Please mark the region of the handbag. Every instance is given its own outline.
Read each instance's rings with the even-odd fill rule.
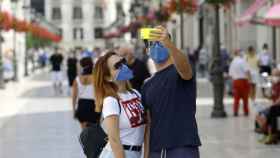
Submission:
[[[100,125],[101,124],[90,124],[85,128],[84,128],[80,134],[79,139],[81,145],[83,149],[84,154],[88,157],[86,158],[98,158],[106,144],[107,144],[107,136],[106,134]]]

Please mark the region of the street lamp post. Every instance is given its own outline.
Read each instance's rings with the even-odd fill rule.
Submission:
[[[14,29],[13,40],[13,65],[14,75],[13,79],[14,81],[18,81],[18,72],[17,53],[16,47],[17,41],[16,32]],[[17,14],[17,4],[18,0],[11,0],[13,13],[14,13],[14,17],[18,17],[16,16]]]
[[[198,20],[199,18],[199,46],[202,47],[203,47],[204,43],[204,15],[203,4],[201,4],[199,11],[199,15]]]
[[[28,34],[26,31],[25,36],[25,47],[24,62],[24,75],[25,77],[29,75],[28,72],[28,53],[27,44],[27,40],[28,36],[26,35]],[[30,8],[30,6],[27,6],[25,2],[27,1],[24,1],[24,7],[23,5],[24,13],[24,18],[26,19],[29,14],[26,14]]]
[[[277,39],[276,35],[277,33],[276,28],[274,25],[272,28],[272,51],[273,55],[272,53],[273,59],[275,59],[274,63],[276,64],[277,55],[276,51],[277,53],[277,41],[276,43]],[[274,1],[275,0],[271,0],[272,6],[275,4]]]
[[[184,13],[182,7],[184,6],[180,6],[180,29],[181,43],[180,43],[182,51],[184,48]]]
[[[224,109],[223,99],[224,97],[224,83],[223,70],[221,65],[222,61],[221,63],[220,43],[220,15],[219,13],[220,9],[219,4],[215,4],[217,5],[214,5],[215,11],[215,36],[214,34],[215,39],[214,40],[213,57],[210,69],[212,77],[213,90],[214,96],[214,103],[213,110],[211,114],[211,117],[216,118],[221,118],[226,117],[226,113]]]
[[[2,49],[2,41],[3,43],[2,35],[2,31],[0,28],[0,89],[4,89],[5,88],[4,77],[4,71],[3,64]],[[0,0],[0,13],[2,9],[2,0]]]

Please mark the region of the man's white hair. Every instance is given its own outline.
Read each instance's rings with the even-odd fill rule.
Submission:
[[[126,41],[122,42],[119,46],[121,48],[127,48],[133,51],[134,51],[135,47],[135,45],[131,42]]]

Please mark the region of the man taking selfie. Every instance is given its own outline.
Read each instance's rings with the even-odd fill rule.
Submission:
[[[159,158],[163,157],[172,158],[199,158],[199,147],[201,144],[198,132],[195,115],[196,111],[196,96],[195,79],[193,78],[192,69],[188,59],[171,41],[166,29],[160,26],[150,32],[149,39],[149,55],[155,63],[157,71],[151,78],[147,80],[142,89],[142,97],[143,103],[147,111],[148,123],[147,129],[145,135],[145,158]]]

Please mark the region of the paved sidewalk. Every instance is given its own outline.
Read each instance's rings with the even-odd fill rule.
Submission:
[[[9,119],[0,129],[0,158],[53,158],[84,158],[83,154],[77,138],[80,128],[77,122],[73,120],[70,103],[70,98],[65,96],[54,96],[48,74],[41,74],[31,78],[25,84],[26,87],[21,91],[11,90],[10,95],[6,94],[10,98],[5,101],[11,103],[11,99],[18,99],[21,101],[14,101],[17,105],[21,105],[16,115],[9,117]],[[228,111],[229,117],[225,119],[210,119],[211,108],[210,100],[212,100],[210,95],[205,95],[197,101],[204,103],[197,106],[197,115],[199,130],[203,145],[200,149],[202,158],[278,158],[280,151],[280,145],[274,146],[268,146],[257,143],[257,139],[261,137],[253,132],[254,127],[253,118],[253,114],[248,118],[241,116],[237,118],[232,117],[231,106],[226,106],[226,110]],[[13,92],[18,93],[17,97],[11,96]],[[204,91],[203,86],[199,85],[200,91]],[[4,119],[1,117],[0,121]],[[1,104],[2,106],[2,97]]]
[[[22,98],[20,98],[20,96],[24,91],[28,90],[32,90],[36,83],[33,81],[32,81],[31,77],[21,79],[19,82],[15,82],[11,81],[7,83],[6,82],[5,89],[0,89],[0,127],[3,125],[4,121],[5,120],[14,115],[20,110],[25,103],[26,101],[26,99]]]
[[[41,96],[49,98],[52,98],[65,97],[67,92],[62,96],[57,96],[53,93],[50,80],[51,80],[49,72],[46,70],[40,70],[33,72],[35,73],[25,78],[23,78],[17,82],[12,82],[12,81],[7,83],[5,89],[0,89],[0,129],[7,120],[8,120],[13,116],[17,114],[24,106],[28,101],[41,98]],[[67,87],[64,88],[67,89]]]

